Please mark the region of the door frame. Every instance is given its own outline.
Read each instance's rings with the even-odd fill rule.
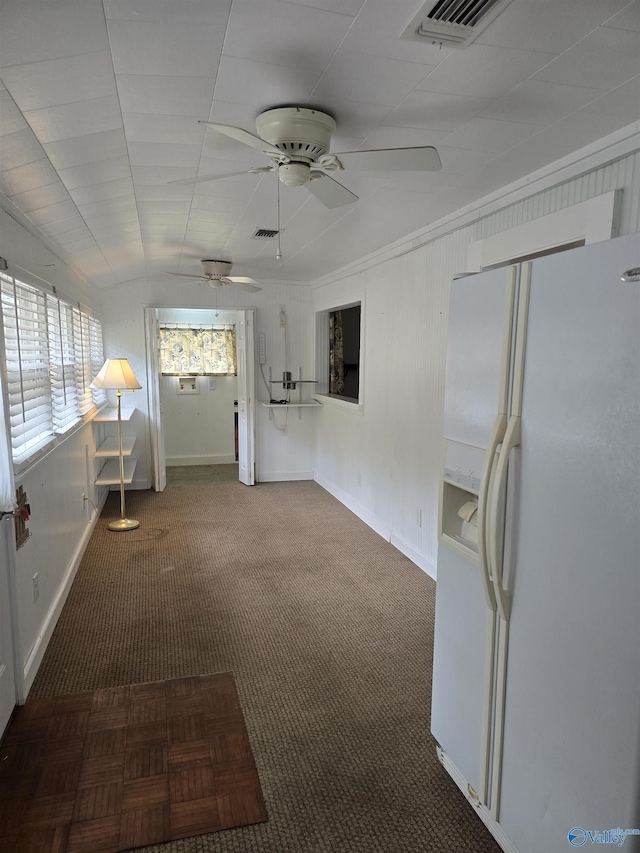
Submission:
[[[174,308],[197,311],[203,309],[196,306],[149,306],[144,309],[145,321],[145,345],[146,355],[149,435],[150,459],[153,489],[161,492],[166,486],[166,462],[160,396],[160,373],[158,351],[158,337],[159,311]],[[237,315],[237,325],[244,324],[246,339],[246,363],[244,397],[246,401],[246,418],[242,417],[240,411],[238,421],[239,443],[242,444],[242,424],[246,430],[245,444],[247,449],[247,469],[249,476],[243,482],[248,485],[255,485],[256,413],[255,364],[255,308],[224,308],[225,313],[234,311]],[[240,372],[238,372],[238,400],[244,399],[240,386]]]

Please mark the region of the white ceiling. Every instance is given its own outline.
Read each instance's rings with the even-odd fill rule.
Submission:
[[[425,0],[0,0],[0,189],[98,287],[168,271],[199,272],[199,258],[212,257],[233,261],[233,274],[286,281],[310,281],[363,256],[524,175],[640,118],[640,0],[515,0],[465,49],[452,49],[398,38]],[[361,200],[330,211],[303,188],[281,187],[282,261],[276,261],[274,243],[250,239],[255,227],[276,228],[276,178],[272,175],[250,175],[191,186],[169,185],[171,180],[269,165],[264,155],[198,124],[199,118],[239,126],[255,133],[255,118],[262,110],[284,104],[310,105],[332,113],[338,124],[331,151],[435,144],[444,166],[439,173],[340,173],[337,178]]]

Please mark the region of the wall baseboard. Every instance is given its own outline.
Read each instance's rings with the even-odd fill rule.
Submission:
[[[323,488],[335,497],[338,501],[344,505],[366,524],[387,541],[391,541],[392,530],[391,527],[380,519],[355,500],[343,490],[339,487],[321,477],[315,476],[315,481]]]
[[[312,480],[314,479],[313,472],[261,472],[255,481],[260,482],[272,482],[289,481]]]
[[[23,673],[23,693],[25,701],[32,686],[52,635],[76,575],[79,566],[102,509],[109,493],[109,489],[104,489],[103,494],[97,505],[97,510],[86,527],[55,598],[48,612],[41,630],[24,666]]]
[[[437,567],[433,560],[398,535],[392,532],[390,542],[395,547],[403,554],[434,580],[436,580],[436,575]]]
[[[237,462],[234,454],[209,454],[211,455],[191,456],[187,455],[183,456],[166,456],[165,462],[166,466],[190,466],[203,465],[226,464],[232,464]]]

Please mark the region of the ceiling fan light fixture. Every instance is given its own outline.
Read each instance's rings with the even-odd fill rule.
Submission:
[[[309,164],[296,161],[280,165],[278,171],[280,181],[288,186],[301,186],[309,182],[310,178],[310,168]]]

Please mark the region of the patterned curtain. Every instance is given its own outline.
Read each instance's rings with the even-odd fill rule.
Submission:
[[[161,326],[159,331],[160,337],[160,365],[162,374],[177,375],[237,375],[235,333],[233,329],[223,329],[176,327]]]
[[[329,387],[329,393],[340,395],[344,395],[344,375],[343,330],[342,311],[330,312],[329,319],[329,364],[330,368]]]

